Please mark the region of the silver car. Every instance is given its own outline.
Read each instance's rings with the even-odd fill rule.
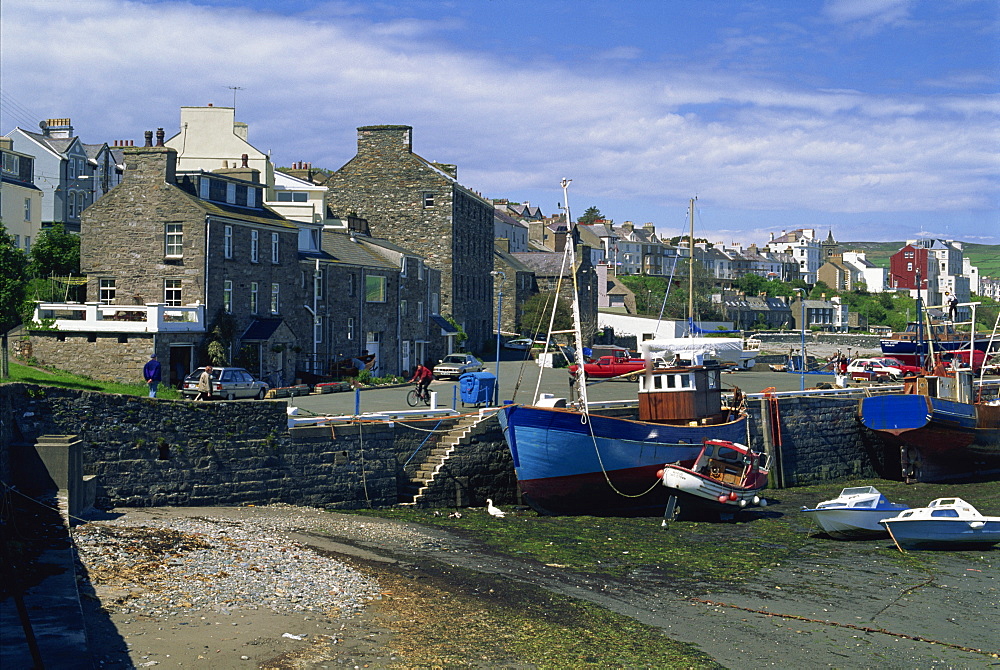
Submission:
[[[470,354],[455,353],[445,356],[433,369],[434,377],[439,379],[446,378],[458,378],[463,374],[470,372],[477,372],[485,370],[483,362]]]
[[[212,375],[212,392],[214,397],[230,400],[238,398],[254,398],[263,399],[269,389],[268,384],[255,378],[246,369],[234,367],[213,368]],[[194,397],[198,394],[197,386],[200,377],[205,368],[198,368],[184,379],[181,391],[185,397]]]

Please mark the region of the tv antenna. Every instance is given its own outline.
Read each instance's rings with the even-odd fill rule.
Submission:
[[[225,87],[233,91],[233,106],[235,111],[236,105],[236,99],[237,91],[242,90],[246,90],[242,87],[236,86],[227,86]]]

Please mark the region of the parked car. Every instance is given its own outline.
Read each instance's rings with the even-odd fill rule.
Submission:
[[[646,363],[644,359],[619,358],[614,356],[603,356],[593,362],[587,363],[583,366],[587,378],[613,378],[629,373],[638,372],[645,369]],[[572,365],[569,370],[575,374],[578,369],[578,365]]]
[[[900,379],[905,376],[921,372],[921,368],[905,364],[900,360],[889,357],[876,358],[856,359],[850,362],[847,367],[847,373],[850,378],[855,380]]]
[[[221,367],[212,369],[212,381],[213,395],[228,400],[239,398],[254,398],[263,399],[269,389],[268,384],[255,378],[246,369],[235,367]],[[202,367],[189,374],[184,380],[181,391],[184,396],[195,397],[198,392],[197,387],[199,378],[206,368]]]
[[[484,363],[471,354],[454,353],[449,354],[436,365],[434,366],[433,371],[434,376],[439,379],[448,378],[458,378],[463,374],[469,372],[479,372],[485,370]]]
[[[533,342],[532,338],[520,338],[509,340],[503,343],[503,348],[511,350],[528,350],[532,348]]]

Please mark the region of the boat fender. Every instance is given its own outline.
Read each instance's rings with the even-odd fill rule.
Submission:
[[[662,480],[666,471],[663,469],[661,469],[657,471],[656,475],[657,479]]]
[[[747,502],[745,499],[741,499],[739,502],[740,507],[743,508],[747,506]]]
[[[730,492],[728,496],[729,500],[732,501],[736,501],[738,496],[737,496],[736,492]]]
[[[755,505],[759,505],[763,506],[767,504],[766,503],[762,501],[761,497],[755,495],[752,500],[752,504]],[[800,509],[806,509],[805,505]]]
[[[719,502],[724,504],[728,501],[728,497],[726,494],[721,494],[717,498]]]
[[[758,505],[762,507],[766,507],[768,503],[766,499],[765,498],[761,498],[760,497]]]
[[[985,523],[984,521],[970,521],[969,526],[974,529],[978,529],[984,527]]]

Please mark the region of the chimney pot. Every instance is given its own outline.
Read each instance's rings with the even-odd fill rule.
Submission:
[[[248,164],[248,154],[244,153],[241,157],[242,163],[242,167],[246,168],[249,167]]]
[[[208,107],[213,107],[213,103],[209,102],[211,103],[208,103]]]
[[[164,146],[164,141],[165,135],[163,127],[157,129],[156,134],[156,147],[160,147]]]
[[[152,145],[153,132],[148,130],[144,132],[145,143],[144,147],[151,147]]]

